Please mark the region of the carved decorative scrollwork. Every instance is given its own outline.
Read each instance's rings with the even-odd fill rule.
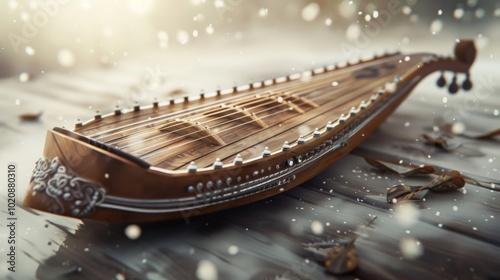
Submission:
[[[33,189],[32,195],[44,195],[52,200],[51,207],[51,211],[57,214],[62,214],[68,211],[72,216],[79,217],[84,217],[92,213],[98,205],[104,201],[105,195],[105,190],[96,183],[79,177],[65,167],[56,156],[52,160],[42,157],[37,162],[31,178],[31,182]],[[65,208],[69,205],[69,209]]]

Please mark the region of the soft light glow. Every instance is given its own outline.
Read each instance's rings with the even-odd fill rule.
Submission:
[[[314,220],[311,224],[311,231],[316,235],[320,235],[322,234],[324,230],[324,226],[323,225],[320,221]]]
[[[407,259],[416,259],[423,255],[423,247],[419,241],[413,238],[402,238],[399,245],[402,255]]]
[[[440,20],[436,19],[431,23],[430,30],[433,35],[437,34],[441,31],[443,26],[443,22]]]
[[[152,10],[154,6],[154,1],[152,0],[129,0],[128,2],[128,6],[131,12],[132,12],[137,15],[143,16],[149,14]]]
[[[239,250],[238,246],[234,245],[232,245],[228,247],[228,253],[231,255],[236,255],[239,251]]]
[[[356,4],[351,1],[349,1],[343,0],[339,6],[339,11],[342,16],[347,19],[351,18],[356,12],[357,8]]]
[[[178,42],[182,45],[187,44],[189,41],[189,33],[183,30],[181,30],[177,32],[177,38]]]
[[[396,207],[395,216],[395,217],[398,223],[399,224],[404,227],[410,227],[414,225],[418,220],[420,212],[419,211],[413,204],[408,203],[400,205],[401,206],[397,208]]]
[[[58,52],[57,59],[57,60],[60,65],[64,67],[72,67],[75,63],[75,56],[73,52],[71,50],[67,49],[62,49]]]
[[[302,17],[304,20],[309,22],[315,20],[319,14],[320,10],[320,6],[316,3],[314,2],[312,2],[303,8],[302,13]]]
[[[131,224],[125,228],[125,234],[129,239],[134,240],[138,239],[141,235],[142,229],[141,231],[141,227],[135,224]]]
[[[26,46],[25,49],[25,53],[30,56],[36,55],[35,54],[35,50],[30,46]]]
[[[27,82],[29,79],[29,74],[25,72],[21,72],[23,73],[20,73],[19,77],[19,81],[25,83],[23,82]]]
[[[203,280],[214,280],[218,279],[218,272],[216,267],[211,261],[207,260],[201,260],[198,264],[198,266],[196,271],[196,275],[198,279]]]

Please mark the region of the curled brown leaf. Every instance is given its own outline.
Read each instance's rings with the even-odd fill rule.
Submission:
[[[461,136],[464,137],[468,138],[481,140],[490,139],[496,136],[500,135],[500,129],[496,129],[482,134],[473,135],[464,133],[462,132],[458,133],[454,132],[452,128],[453,128],[454,124],[452,123],[445,123],[438,128],[444,133]]]
[[[358,257],[354,243],[355,237],[348,242],[340,244],[331,248],[327,253],[325,261],[325,267],[328,272],[335,274],[344,274],[353,271],[357,267],[358,263]]]
[[[477,139],[489,139],[494,137],[500,135],[500,129],[496,129],[496,130],[491,131],[484,134],[476,135],[477,136],[468,135],[464,135],[465,137]]]
[[[326,270],[330,273],[338,275],[348,273],[353,271],[357,267],[358,263],[358,258],[356,250],[354,243],[359,236],[378,218],[375,215],[361,230],[358,234],[350,239],[351,240],[340,242],[318,242],[311,244],[302,244],[307,248],[312,248],[316,250],[320,250],[324,252],[325,248],[327,250],[324,263]]]
[[[462,146],[462,144],[460,143],[449,144],[449,138],[444,136],[445,135],[440,135],[436,137],[433,137],[427,134],[424,134],[422,135],[424,139],[426,144],[434,146],[438,148],[440,148],[447,151],[451,151],[456,149]]]
[[[42,112],[40,112],[35,114],[33,113],[27,113],[19,115],[19,117],[22,121],[31,122],[38,121],[42,114]]]
[[[439,192],[452,191],[462,188],[465,184],[465,180],[458,171],[450,171],[444,173],[437,177],[427,184],[419,186],[395,185],[389,189],[386,196],[388,202],[393,203],[401,202],[412,199],[421,199],[427,190],[435,192]]]
[[[413,199],[418,199],[418,195],[422,192],[426,191],[425,189],[421,189],[421,186],[411,186],[402,184],[398,184],[391,187],[387,192],[386,199],[387,197],[387,202],[393,203],[400,202]]]
[[[393,173],[397,174],[403,177],[408,177],[416,175],[423,175],[436,173],[434,167],[428,165],[424,165],[412,168],[409,170],[405,172],[399,172],[383,163],[379,160],[372,158],[368,157],[364,157],[365,161],[374,167],[383,170]]]
[[[465,184],[465,180],[462,176],[458,171],[450,171],[445,173],[444,173],[432,181],[431,182],[428,187],[431,191],[437,192],[452,191],[462,188]]]
[[[375,168],[397,174],[403,177],[409,177],[415,175],[420,175],[431,174],[442,175],[437,172],[433,166],[426,165],[422,165],[416,168],[411,169],[406,172],[400,172],[390,167],[382,161],[380,160],[369,157],[364,157],[365,161]],[[463,178],[464,182],[462,183],[461,179],[456,178],[451,182],[455,182],[448,187],[455,188],[454,186],[462,185],[466,183],[494,191],[500,191],[500,182],[484,182],[461,174],[457,171],[448,171],[448,175],[452,174],[452,175],[457,177],[459,176]],[[402,187],[397,188],[394,186],[388,191],[388,195],[396,191],[403,191]],[[401,166],[405,168],[411,168],[412,164],[408,165],[399,164],[398,166]],[[421,193],[421,194],[411,198],[414,199],[418,199],[420,195],[424,194],[426,193]],[[437,188],[432,191],[439,191],[439,189]],[[412,188],[412,186],[408,186],[406,187]],[[391,198],[390,203],[392,200],[392,196]]]

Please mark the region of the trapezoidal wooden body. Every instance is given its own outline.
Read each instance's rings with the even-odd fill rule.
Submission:
[[[118,110],[105,116],[97,115],[92,120],[77,124],[72,131],[56,127],[48,132],[43,157],[37,162],[24,203],[33,208],[73,217],[126,222],[140,222],[186,218],[238,206],[269,197],[294,187],[316,175],[354,148],[385,120],[424,77],[435,71],[450,71],[465,73],[470,84],[468,72],[475,57],[475,48],[471,41],[460,41],[455,49],[455,59],[428,54],[405,55],[399,54],[386,55],[351,65],[329,66],[307,72],[193,97],[124,110]],[[450,92],[455,92],[455,78],[449,87]]]

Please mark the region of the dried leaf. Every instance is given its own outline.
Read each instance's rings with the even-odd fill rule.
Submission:
[[[356,250],[354,243],[356,237],[348,241],[338,242],[319,242],[311,244],[303,244],[307,250],[315,254],[317,259],[318,255],[324,256],[324,265],[327,271],[333,274],[344,274],[353,271],[356,267],[358,262]]]
[[[357,267],[358,263],[358,259],[356,249],[354,243],[359,236],[373,223],[377,216],[374,216],[363,228],[360,232],[357,232],[357,235],[349,240],[344,242],[318,242],[310,244],[302,244],[307,248],[312,248],[323,251],[323,253],[326,248],[327,250],[324,264],[327,271],[333,274],[343,274],[348,273],[352,271]]]
[[[486,133],[477,135],[473,135],[461,133],[454,133],[453,129],[453,123],[448,123],[444,124],[439,127],[442,132],[450,134],[457,135],[468,138],[481,140],[490,139],[496,136],[500,135],[500,129],[496,129]]]
[[[42,112],[36,114],[28,113],[27,113],[19,115],[19,118],[23,121],[31,122],[38,121],[42,114]]]
[[[395,203],[404,201],[412,199],[420,199],[424,196],[426,191],[429,190],[436,192],[453,191],[462,188],[465,184],[465,180],[458,171],[450,171],[440,175],[427,184],[422,186],[418,186],[396,185],[390,188],[387,193],[387,201],[391,203]]]
[[[421,166],[413,168],[408,171],[404,172],[399,172],[392,168],[391,168],[380,161],[372,158],[366,157],[365,156],[365,161],[374,167],[397,174],[403,177],[408,177],[416,175],[422,175],[431,174],[435,173],[435,169],[432,166],[426,165]]]
[[[385,164],[380,160],[372,158],[364,157],[365,161],[374,167],[383,170],[393,173],[397,174],[403,177],[409,177],[414,175],[425,174],[432,174],[441,175],[437,173],[434,167],[427,165],[423,165],[417,168],[412,169],[406,172],[399,172],[391,168]],[[500,191],[500,187],[495,186],[500,186],[500,182],[482,182],[470,177],[465,176],[454,170],[454,176],[459,176],[465,181],[463,182],[494,191]],[[456,189],[460,188],[456,186],[463,185],[460,179],[456,178],[452,182],[449,188]],[[399,189],[390,190],[397,186],[393,186],[388,192],[388,202],[391,202],[393,198],[397,198],[398,195],[395,193],[391,200],[389,201],[389,192],[403,191]],[[421,192],[421,193],[412,197],[412,199],[419,199],[419,197],[425,195],[426,192]],[[400,165],[404,167],[409,168],[411,167],[400,164]],[[430,190],[436,191],[440,191],[438,188]],[[412,188],[411,185],[407,187]],[[443,186],[439,187],[443,189]]]
[[[183,89],[179,88],[178,88],[172,90],[167,93],[167,96],[173,96],[184,95],[188,93]]]
[[[453,135],[459,135],[462,133],[452,133],[452,129],[454,125],[454,123],[444,123],[440,125],[438,126],[440,127],[433,127],[434,131],[439,131],[444,134]]]
[[[458,171],[450,171],[441,175],[432,181],[427,185],[430,190],[436,192],[453,191],[462,188],[465,184],[465,180]]]
[[[313,248],[317,250],[322,249],[327,249],[338,245],[338,242],[314,242],[316,243],[312,243],[302,244],[302,245],[307,248]]]
[[[421,192],[425,190],[426,189],[422,189],[421,190],[422,186],[411,186],[400,184],[398,185],[392,186],[387,192],[387,202],[393,203],[400,202],[412,199],[417,199],[417,195]]]
[[[466,137],[476,139],[489,139],[494,137],[500,135],[500,129],[495,129],[497,130],[494,130],[484,134],[474,136],[468,135],[463,135]]]
[[[478,186],[483,188],[488,189],[492,191],[500,191],[500,188],[496,188],[496,186],[500,186],[500,183],[498,182],[481,182],[475,179],[469,177],[463,176],[462,176],[464,179],[466,183]]]
[[[353,271],[357,267],[358,263],[358,259],[357,254],[354,243],[355,239],[353,237],[349,242],[343,243],[333,247],[328,251],[325,262],[325,266],[328,272],[335,274],[344,274]]]
[[[445,135],[436,136],[438,137],[433,137],[427,134],[423,134],[423,137],[426,143],[426,144],[434,146],[442,149],[447,151],[451,151],[456,149],[462,146],[462,144],[461,143],[457,143],[451,144],[447,141],[449,141],[448,137],[443,136]]]

